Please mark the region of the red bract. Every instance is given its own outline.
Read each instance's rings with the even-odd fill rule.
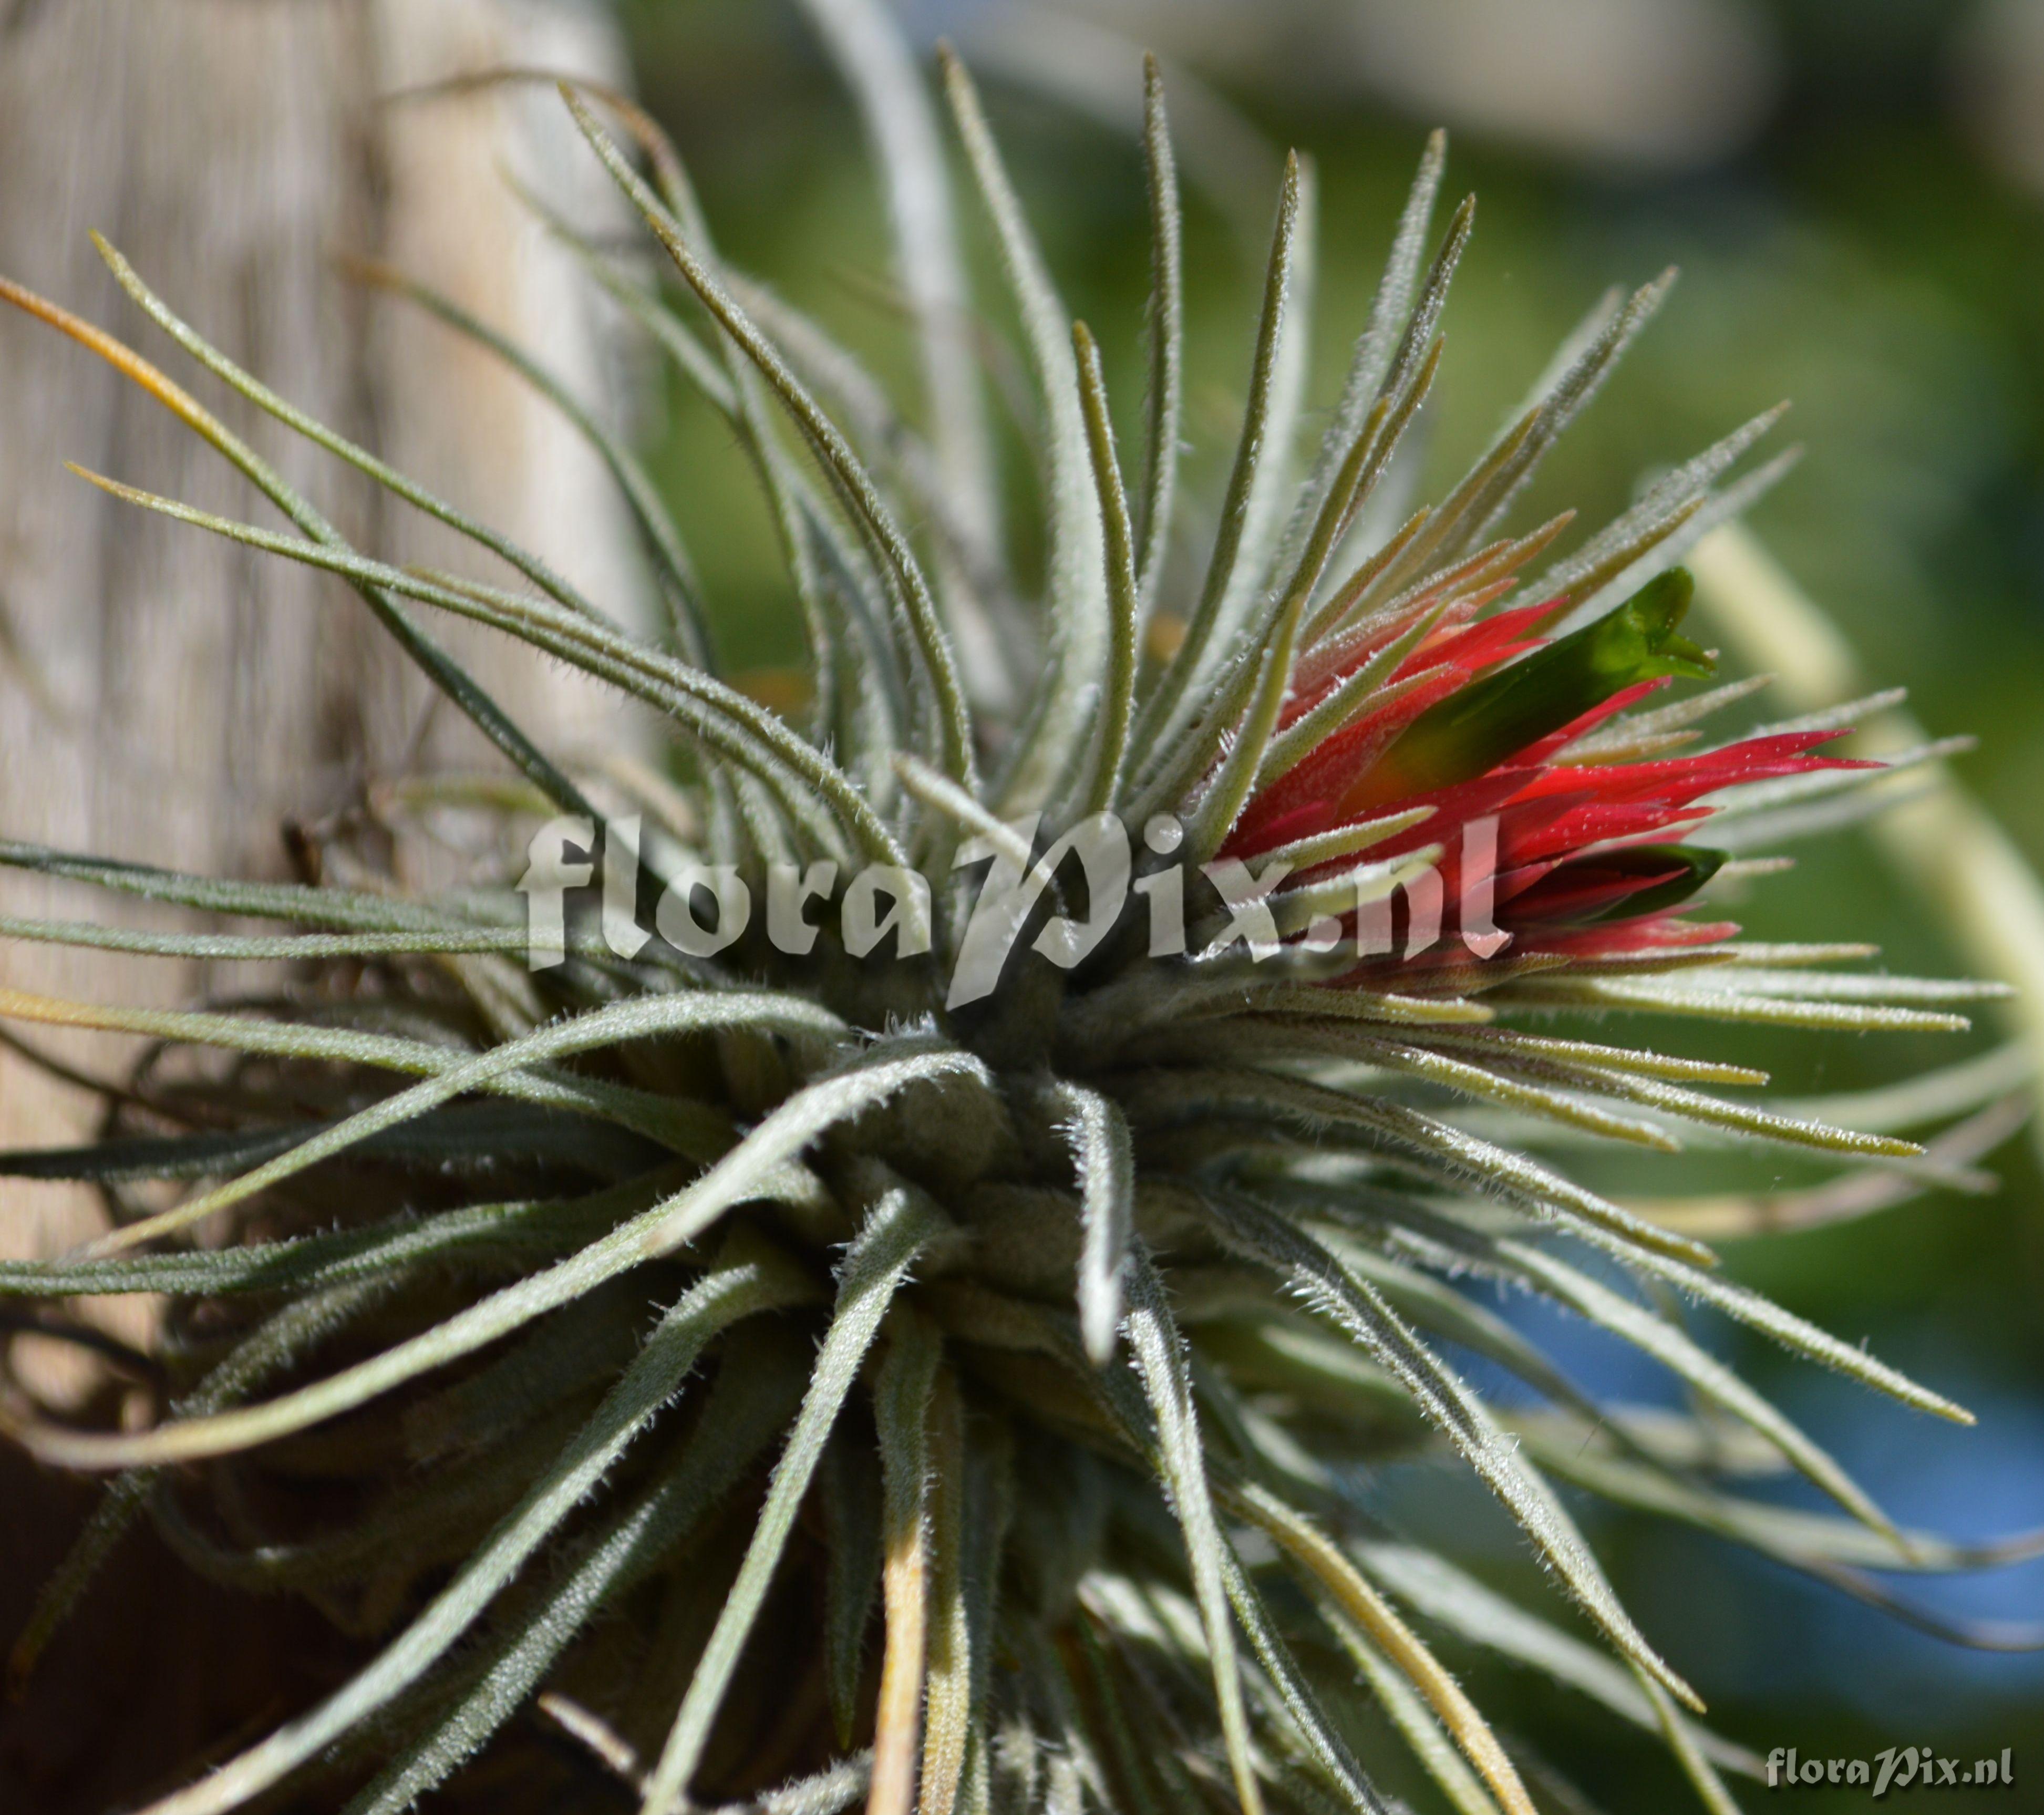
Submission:
[[[1538,633],[1566,610],[1567,601],[1547,601],[1435,628],[1386,674],[1350,721],[1251,798],[1224,848],[1226,856],[1254,859],[1290,843],[1424,806],[1427,819],[1368,848],[1372,863],[1439,846],[1440,937],[1427,940],[1429,909],[1406,908],[1396,929],[1399,956],[1369,959],[1366,966],[1467,964],[1470,957],[1607,958],[1721,940],[1737,929],[1673,918],[1722,862],[1722,855],[1686,841],[1710,817],[1710,797],[1735,786],[1826,770],[1874,766],[1812,752],[1844,733],[1838,729],[1754,736],[1678,759],[1603,760],[1583,740],[1682,675],[1708,675],[1708,659],[1674,633],[1689,598],[1689,577],[1678,571],[1653,583],[1597,624],[1551,640]],[[1296,725],[1394,641],[1396,623],[1373,635],[1350,632],[1308,652],[1281,724]],[[1460,939],[1466,909],[1481,932],[1488,921],[1508,938],[1499,951]],[[1286,887],[1332,879],[1358,859],[1350,856],[1284,878]],[[1407,917],[1423,923],[1408,942]]]

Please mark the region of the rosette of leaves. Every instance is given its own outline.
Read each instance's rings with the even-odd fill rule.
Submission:
[[[1043,1809],[1377,1810],[1394,1734],[1456,1809],[1525,1814],[1523,1743],[1502,1739],[1435,1654],[1442,1636],[1545,1672],[1665,1740],[1707,1807],[1732,1807],[1722,1772],[1754,1761],[1697,1720],[1699,1700],[1619,1602],[1558,1486],[1707,1529],[1875,1599],[1868,1572],[1964,1567],[1996,1559],[1897,1528],[1811,1437],[1690,1333],[1687,1306],[1725,1316],[1926,1413],[1965,1414],[1868,1355],[1725,1279],[1699,1236],[1796,1225],[1981,1179],[1969,1163],[2006,1132],[2006,1066],[1866,1101],[1858,1130],[1745,1095],[1759,1074],[1554,1030],[1558,1013],[1954,1030],[1978,987],[1839,970],[1865,948],[1758,945],[1696,910],[1755,850],[1870,809],[1878,768],[1819,752],[1850,711],[1710,743],[1699,727],[1748,692],[1683,638],[1684,542],[1740,507],[1781,469],[1731,478],[1765,417],[1646,489],[1635,506],[1550,559],[1567,521],[1512,530],[1507,517],[1529,476],[1665,294],[1602,304],[1470,473],[1420,509],[1392,504],[1440,352],[1439,319],[1470,205],[1429,244],[1445,148],[1428,146],[1338,405],[1304,434],[1303,362],[1312,191],[1287,164],[1235,459],[1197,537],[1174,536],[1180,436],[1180,219],[1163,93],[1153,67],[1144,139],[1155,243],[1141,444],[1124,475],[1095,348],[1066,318],[964,70],[942,77],[966,163],[997,238],[1037,384],[1047,562],[1039,599],[1003,557],[928,102],[900,49],[856,9],[847,59],[882,154],[923,368],[937,389],[919,428],[814,324],[721,261],[671,148],[615,97],[563,90],[590,142],[667,256],[664,286],[552,224],[728,424],[771,506],[813,661],[813,699],[784,717],[721,679],[682,541],[633,455],[545,373],[440,298],[423,298],[547,389],[594,440],[624,487],[668,611],[658,640],[628,633],[507,537],[297,411],[175,313],[106,246],[127,293],[186,356],[261,410],[499,559],[515,583],[399,568],[360,548],[188,391],[123,344],[9,286],[0,293],[100,354],[206,438],[282,513],[281,527],[228,521],[101,483],[133,502],[344,580],[504,756],[515,779],[463,794],[506,854],[471,886],[421,894],[377,868],[392,789],[314,843],[317,875],[256,884],[7,845],[12,866],[283,932],[166,933],[9,921],[8,935],[127,951],[294,966],[275,995],[182,1013],[0,997],[16,1022],[73,1025],[145,1036],[150,1052],[86,1149],[7,1156],[13,1175],[98,1182],[113,1231],[86,1253],[0,1271],[16,1299],[167,1295],[160,1363],[170,1385],[147,1428],[68,1425],[9,1394],[13,1439],[49,1463],[112,1477],[106,1502],[53,1582],[14,1660],[33,1656],[131,1521],[151,1521],[192,1567],[251,1590],[306,1596],[361,1636],[359,1674],[152,1806],[158,1815],[216,1815],[284,1786],[370,1813],[408,1809],[536,1701],[588,1744],[647,1815],[730,1803],[808,1814]],[[466,618],[655,709],[674,740],[670,772],[564,764],[512,724],[434,637],[440,614]],[[828,907],[798,956],[763,924],[708,957],[646,933],[664,888],[724,866],[759,899],[773,867],[932,879],[886,948],[855,958]],[[1468,1470],[1510,1513],[1549,1590],[1522,1605],[1399,1529],[1372,1489],[1377,1472],[1416,1455]],[[1835,1177],[1765,1198],[1625,1206],[1571,1175],[1584,1144],[1812,1152]],[[1535,1294],[1635,1344],[1686,1385],[1692,1410],[1596,1403],[1512,1322],[1457,1281]],[[1106,936],[1074,958],[1052,917],[1085,905],[1057,839],[1106,812],[1139,831],[1139,883],[1174,871],[1189,946],[1151,956],[1139,887]],[[529,967],[517,852],[540,821],[575,821],[614,881],[572,894],[557,960]],[[989,868],[1026,878],[1014,948],[983,999],[950,1006],[947,986]],[[1750,1478],[1799,1472],[1837,1509],[1788,1512]],[[1457,1355],[1480,1357],[1529,1390],[1501,1409],[1471,1387]],[[1894,1131],[1950,1121],[1927,1152]]]

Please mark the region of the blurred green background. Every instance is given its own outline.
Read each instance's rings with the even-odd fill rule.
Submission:
[[[1592,527],[1627,502],[1642,473],[1681,460],[1779,398],[1795,406],[1771,444],[1803,444],[1803,463],[1754,513],[1752,524],[1850,636],[1881,683],[1906,683],[1927,725],[1980,738],[1958,767],[2034,859],[2044,855],[2044,7],[1892,0],[1783,0],[1767,7],[1621,0],[1136,5],[1066,10],[918,1],[906,15],[920,42],[954,33],[983,76],[993,121],[1069,306],[1097,331],[1126,435],[1141,402],[1139,333],[1149,257],[1140,166],[1132,139],[1107,119],[1120,54],[1087,56],[1089,29],[1149,42],[1197,72],[1273,145],[1298,144],[1317,161],[1321,199],[1315,402],[1331,402],[1424,137],[1437,118],[1454,131],[1447,194],[1480,193],[1479,226],[1445,321],[1450,348],[1428,426],[1430,475],[1449,478],[1485,441],[1603,289],[1681,267],[1674,298],[1546,470],[1519,521],[1573,503]],[[1858,1222],[1728,1251],[1736,1275],[1977,1409],[1978,1430],[1936,1429],[1719,1329],[1708,1337],[1801,1415],[1902,1520],[1975,1537],[2044,1524],[2044,1202],[2031,1148],[2014,1142],[1998,1198],[1935,1197]],[[1719,1724],[1754,1747],[1850,1757],[1924,1743],[1965,1759],[2015,1748],[2014,1791],[1909,1790],[1910,1807],[2044,1807],[2044,1663],[2031,1656],[1966,1653],[1691,1532],[1590,1512],[1599,1542],[1648,1632],[1707,1694]],[[883,218],[856,121],[794,7],[779,0],[627,0],[638,85],[688,157],[726,256],[769,279],[905,389],[912,377],[889,294]],[[1188,479],[1211,508],[1240,410],[1276,159],[1228,140],[1225,117],[1186,152],[1190,190]],[[801,639],[767,521],[721,425],[678,391],[647,426],[737,668],[797,661]],[[1954,957],[1860,840],[1812,847],[1796,873],[1760,887],[1743,917],[1757,936],[1873,939],[1894,969],[1950,973]],[[1500,1709],[1604,1808],[1650,1810],[1689,1802],[1655,1749],[1579,1702],[1458,1655]],[[1961,1056],[1961,1042],[1785,1036],[1728,1043],[1713,1029],[1707,1048],[1766,1065],[1792,1093],[1850,1090]],[[1524,1566],[1475,1492],[1439,1478],[1384,1485],[1397,1517],[1452,1526],[1499,1580]],[[1946,1616],[2044,1621],[2044,1563],[1959,1582],[1897,1584]],[[1016,508],[1030,509],[1027,451],[999,397],[1013,338],[982,223],[971,238]],[[1598,1391],[1648,1401],[1669,1395],[1654,1370],[1551,1319],[1539,1331]],[[1748,1806],[1861,1807],[1866,1792],[1746,1789]]]

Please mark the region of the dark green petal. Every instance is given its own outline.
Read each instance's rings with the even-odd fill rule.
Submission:
[[[1369,779],[1373,798],[1384,798],[1382,779],[1389,771],[1399,795],[1429,791],[1480,776],[1630,686],[1672,675],[1708,679],[1715,670],[1706,652],[1676,633],[1690,602],[1694,584],[1687,570],[1677,568],[1656,578],[1608,615],[1471,683],[1421,714],[1395,742]]]

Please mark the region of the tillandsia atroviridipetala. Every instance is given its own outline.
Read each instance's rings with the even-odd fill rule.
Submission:
[[[1718,1271],[1673,1201],[1631,1208],[1576,1182],[1570,1151],[1595,1143],[1795,1149],[1892,1202],[1961,1169],[2008,1131],[1988,1095],[1935,1090],[1935,1146],[1732,1094],[1768,1081],[1741,1067],[1550,1027],[1666,1015],[1847,1032],[1956,1029],[1985,986],[1838,970],[1868,949],[1756,944],[1710,909],[1766,844],[1853,819],[1877,765],[1827,755],[1853,707],[1721,740],[1699,729],[1753,686],[1684,636],[1682,549],[1751,502],[1786,463],[1736,473],[1772,412],[1659,479],[1571,549],[1569,517],[1506,526],[1537,465],[1662,302],[1666,280],[1599,306],[1531,402],[1435,502],[1397,503],[1473,206],[1429,242],[1446,145],[1428,144],[1339,402],[1301,451],[1310,173],[1289,160],[1279,198],[1245,417],[1224,494],[1197,539],[1180,510],[1181,226],[1163,87],[1151,66],[1143,139],[1152,222],[1148,365],[1139,446],[1124,477],[1095,343],[1066,317],[971,85],[947,58],[952,123],[997,241],[1036,386],[1046,544],[1039,598],[1005,554],[954,228],[897,205],[892,216],[926,421],[900,412],[849,352],[720,258],[672,147],[614,95],[562,90],[666,257],[663,284],[610,245],[548,221],[728,425],[770,506],[809,639],[812,686],[800,708],[773,710],[720,676],[685,548],[635,453],[590,415],[667,609],[656,640],[623,629],[567,580],[308,419],[174,315],[110,245],[108,263],[184,353],[244,399],[508,563],[522,585],[400,568],[351,545],[318,509],[179,385],[119,342],[12,286],[0,294],[101,354],[221,452],[285,520],[233,522],[95,479],[136,505],[340,576],[509,761],[517,779],[485,797],[428,779],[396,830],[426,838],[456,794],[496,853],[469,887],[407,893],[375,863],[389,845],[340,827],[316,880],[240,883],[15,845],[0,862],[281,932],[166,933],[12,920],[9,937],[294,966],[272,999],[186,1012],[91,1007],[0,992],[0,1014],[144,1036],[183,1067],[152,1061],[90,1148],[13,1155],[14,1175],[93,1180],[121,1214],[90,1252],[0,1268],[0,1292],[168,1294],[161,1416],[135,1430],[83,1429],[9,1390],[16,1440],[53,1464],[112,1475],[102,1507],[53,1581],[14,1659],[25,1670],[138,1518],[197,1569],[250,1590],[290,1590],[374,1644],[357,1675],[152,1806],[213,1815],[295,1782],[359,1815],[391,1815],[448,1779],[537,1698],[646,1810],[1380,1809],[1370,1750],[1393,1731],[1457,1810],[1530,1814],[1525,1742],[1500,1739],[1429,1637],[1488,1648],[1663,1736],[1704,1805],[1733,1807],[1719,1775],[1758,1761],[1697,1720],[1699,1700],[1623,1607],[1557,1484],[1742,1541],[1877,1599],[1868,1572],[1968,1567],[1998,1555],[1900,1529],[1812,1439],[1685,1328],[1685,1304],[1736,1321],[1924,1413],[1967,1415]],[[494,629],[654,708],[673,733],[670,768],[564,764],[533,744],[432,635],[444,612]],[[1384,1465],[1447,1455],[1496,1497],[1546,1573],[1546,1604],[1521,1605],[1401,1529],[1372,1490]],[[1458,1281],[1538,1295],[1635,1344],[1685,1383],[1692,1413],[1593,1401],[1513,1322]],[[892,40],[847,60],[861,105],[928,129],[874,133],[890,194],[944,196],[933,116]],[[1442,1345],[1516,1377],[1536,1409],[1490,1403]],[[1750,1477],[1798,1471],[1836,1504],[1785,1511]],[[447,300],[368,271],[559,388]]]

